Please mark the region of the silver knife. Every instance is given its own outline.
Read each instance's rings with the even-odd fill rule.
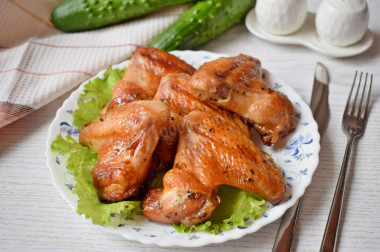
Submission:
[[[311,99],[310,106],[312,113],[318,125],[318,130],[321,136],[322,134],[327,115],[328,113],[328,91],[329,77],[327,69],[324,65],[318,62],[316,65],[314,81]],[[276,238],[272,251],[274,252],[291,251],[293,243],[296,227],[297,222],[298,214],[301,204],[301,197],[295,205],[288,209],[283,216],[280,225]]]

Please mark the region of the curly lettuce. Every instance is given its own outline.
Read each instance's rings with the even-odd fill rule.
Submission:
[[[136,214],[141,214],[141,201],[123,201],[118,203],[106,204],[101,202],[92,183],[92,169],[98,161],[96,152],[87,147],[82,146],[69,135],[65,139],[59,134],[51,145],[51,150],[56,153],[61,153],[67,157],[66,166],[67,170],[73,174],[76,180],[76,184],[73,192],[78,195],[78,203],[77,212],[91,219],[94,224],[102,225],[106,225],[110,223],[111,214],[119,214],[131,218]],[[189,227],[183,224],[177,225],[173,225],[176,231],[181,232],[189,233],[197,231],[204,231],[210,233],[217,234],[235,227],[242,228],[251,221],[257,219],[263,215],[267,208],[265,200],[261,197],[255,194],[230,186],[221,186],[219,192],[222,199],[221,205],[217,207],[210,219],[198,225],[193,225]],[[78,129],[82,129],[85,125],[98,117],[101,109],[112,97],[112,88],[115,83],[121,79],[124,73],[125,69],[116,69],[108,68],[104,75],[104,79],[96,78],[88,82],[78,100],[78,108],[73,114],[73,123]],[[153,181],[152,187],[162,187],[162,173]]]
[[[110,66],[104,74],[104,79],[97,78],[93,79],[87,83],[84,87],[83,93],[80,94],[78,101],[78,109],[74,111],[73,116],[73,123],[78,129],[82,129],[86,124],[96,119],[99,115],[99,113],[102,108],[112,97],[112,89],[115,83],[122,79],[125,69],[117,69],[119,68],[112,69]]]

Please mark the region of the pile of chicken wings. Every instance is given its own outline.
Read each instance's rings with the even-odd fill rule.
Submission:
[[[260,195],[273,204],[278,203],[284,195],[285,187],[281,171],[276,165],[270,155],[259,149],[251,139],[250,128],[254,128],[260,135],[264,145],[273,145],[292,130],[293,106],[285,95],[269,88],[261,77],[261,64],[259,60],[243,54],[233,57],[224,57],[205,63],[196,69],[174,55],[155,48],[140,47],[135,50],[123,79],[113,86],[112,98],[101,111],[99,118],[87,125],[80,132],[79,142],[97,152],[99,161],[93,170],[93,183],[103,201],[118,202],[135,196],[144,192],[142,203],[143,213],[149,219],[163,223],[183,223],[187,225],[197,224],[209,218],[215,209],[221,202],[218,192],[219,185],[231,185]],[[149,188],[150,183],[158,172],[166,172],[163,181],[163,188]]]

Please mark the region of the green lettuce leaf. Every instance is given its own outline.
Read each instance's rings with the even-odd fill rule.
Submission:
[[[140,214],[141,212],[140,201],[123,201],[121,202],[108,204],[100,202],[96,190],[93,185],[92,180],[92,170],[98,161],[97,153],[87,147],[82,146],[69,135],[67,135],[65,139],[59,134],[51,145],[51,150],[55,153],[60,153],[63,155],[67,156],[66,165],[67,170],[73,174],[76,180],[76,184],[73,193],[78,194],[78,202],[77,211],[80,215],[84,214],[86,218],[91,218],[94,224],[103,225],[110,224],[111,214],[118,214],[132,218],[134,214]]]
[[[190,233],[196,231],[204,231],[208,233],[218,234],[218,233],[229,230],[236,227],[243,228],[254,220],[255,220],[261,217],[267,209],[266,201],[260,196],[238,188],[230,186],[220,186],[219,190],[219,194],[222,199],[222,203],[217,207],[211,217],[203,223],[197,225],[187,226],[183,224],[173,225],[176,231],[179,232]]]
[[[112,69],[110,66],[104,75],[104,79],[96,78],[90,81],[85,85],[83,93],[79,95],[78,104],[78,109],[74,111],[73,116],[73,123],[78,129],[82,129],[86,124],[96,119],[99,115],[101,109],[112,97],[112,88],[116,82],[122,79],[125,69]]]

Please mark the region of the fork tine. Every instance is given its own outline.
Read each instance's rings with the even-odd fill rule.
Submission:
[[[370,82],[369,87],[367,98],[366,104],[363,117],[365,121],[366,119],[367,121],[368,115],[369,103],[371,91],[372,86],[373,74],[371,74]]]
[[[357,76],[357,72],[356,70],[355,75],[350,91],[346,104],[345,109],[343,114],[344,116],[348,114],[348,111],[351,99],[352,92],[355,85],[356,80]]]
[[[357,90],[356,88],[356,93],[354,99],[351,109],[350,116],[354,116],[356,105],[357,100],[359,91],[360,89],[362,76],[363,72],[361,72],[360,75]]]
[[[352,86],[351,85],[351,89],[349,95],[349,96],[346,103],[345,109],[343,114],[344,116],[347,115],[347,114],[349,107],[351,99],[352,92],[354,87],[357,76],[357,72],[356,70],[355,75]]]
[[[362,90],[362,91],[359,107],[357,111],[357,118],[360,118],[361,113],[362,109],[363,102],[365,97],[364,96],[366,89],[367,81],[368,73],[366,73],[365,77],[364,86]]]

